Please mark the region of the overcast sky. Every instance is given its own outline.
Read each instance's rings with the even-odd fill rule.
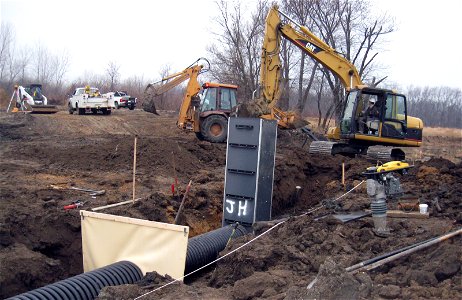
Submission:
[[[207,56],[206,47],[213,38],[211,32],[214,25],[212,19],[218,13],[214,0],[120,1],[50,1],[0,0],[0,21],[10,22],[14,26],[17,44],[33,47],[39,42],[55,54],[67,50],[71,63],[67,76],[70,80],[86,73],[103,74],[110,60],[118,63],[123,78],[144,74],[146,80],[159,78],[160,69],[165,65],[171,65],[174,72],[181,70],[200,57]],[[448,86],[462,89],[462,77],[459,73],[462,68],[462,41],[460,32],[462,28],[462,0],[374,0],[373,3],[378,11],[387,12],[396,19],[396,31],[386,37],[389,41],[385,47],[387,51],[381,52],[377,58],[380,63],[389,67],[382,75],[388,75],[388,83],[399,82],[403,88],[409,85],[426,86]]]

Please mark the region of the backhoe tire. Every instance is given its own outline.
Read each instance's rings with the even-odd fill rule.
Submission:
[[[227,137],[228,123],[226,118],[222,116],[218,115],[211,115],[204,120],[201,125],[201,134],[205,140],[214,143],[220,143],[226,141]]]

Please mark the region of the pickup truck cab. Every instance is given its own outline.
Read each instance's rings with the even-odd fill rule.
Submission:
[[[127,92],[123,91],[117,91],[115,92],[110,92],[106,94],[112,107],[117,108],[115,109],[124,108],[128,108],[132,111],[136,106],[137,98],[133,97],[130,96]]]
[[[87,87],[77,88],[76,89],[73,94],[68,101],[68,109],[70,114],[73,114],[74,111],[77,111],[80,116],[88,112],[92,112],[94,114],[101,112],[106,115],[111,114],[111,107],[109,104],[108,98],[105,96],[100,94],[99,90],[97,88],[86,86]]]

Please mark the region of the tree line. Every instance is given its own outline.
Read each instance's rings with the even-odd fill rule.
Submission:
[[[369,85],[386,88],[386,77],[379,76],[383,69],[378,60],[388,34],[396,30],[394,20],[385,14],[377,15],[372,13],[373,4],[366,0],[280,0],[278,3],[281,10],[287,13],[294,21],[307,27],[315,34],[355,65],[363,82]],[[119,65],[113,61],[108,63],[104,74],[87,74],[70,81],[64,79],[70,65],[70,59],[65,51],[54,53],[39,43],[33,47],[15,45],[14,28],[9,24],[2,23],[0,33],[0,101],[8,98],[13,85],[18,82],[23,84],[35,82],[43,84],[47,96],[59,104],[65,104],[66,96],[76,87],[88,84],[99,87],[102,91],[125,90],[142,101],[144,89],[150,81],[140,75],[122,79],[119,72]],[[262,42],[264,33],[265,19],[272,2],[265,0],[258,0],[249,8],[247,2],[239,0],[234,1],[216,0],[218,12],[214,19],[215,27],[212,41],[208,44],[206,57],[210,60],[212,67],[210,71],[202,76],[201,80],[213,80],[219,82],[239,85],[239,99],[243,101],[251,99],[254,91],[258,88]],[[331,120],[339,117],[343,109],[345,91],[339,79],[292,44],[282,38],[279,53],[282,62],[281,77],[282,95],[278,104],[282,109],[295,111],[305,116],[317,117],[319,126],[327,128]],[[460,89],[444,87],[420,87],[412,86],[399,91],[407,95],[408,101],[408,114],[423,119],[425,126],[455,127],[462,128],[461,120],[462,98]],[[162,97],[163,106],[168,109],[177,109],[181,100],[181,88],[177,88]],[[170,67],[164,65],[157,76],[161,78],[170,73]]]

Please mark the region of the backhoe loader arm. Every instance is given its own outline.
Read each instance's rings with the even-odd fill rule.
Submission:
[[[187,84],[184,96],[180,108],[177,124],[182,129],[188,121],[194,120],[193,112],[193,108],[191,105],[193,97],[199,93],[201,86],[197,79],[198,75],[200,74],[204,67],[203,65],[197,64],[196,63],[182,71],[168,76],[158,82],[149,84],[146,88],[145,92],[150,89],[152,89],[151,97],[156,97],[168,91],[186,81],[189,80]],[[152,112],[156,113],[155,104]],[[161,85],[157,85],[158,84],[167,81],[165,84]]]
[[[183,82],[189,79],[195,74],[197,75],[202,70],[203,66],[201,65],[194,65],[196,66],[189,67],[182,71],[168,76],[163,78],[159,81],[154,83],[149,83],[145,90],[152,89],[153,91],[153,96],[158,96],[168,91],[177,86]],[[167,82],[163,84],[163,82]],[[156,85],[161,84],[163,85]]]

